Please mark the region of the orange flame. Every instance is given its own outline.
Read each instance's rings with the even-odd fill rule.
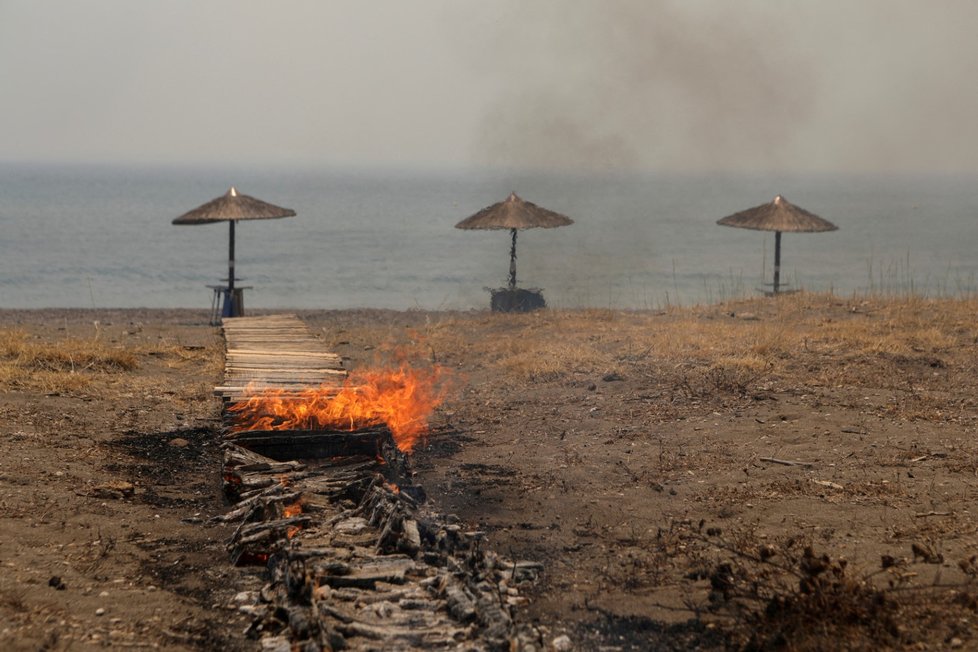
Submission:
[[[317,429],[352,430],[377,425],[387,425],[400,451],[408,454],[428,431],[428,421],[432,413],[446,399],[448,370],[437,366],[424,370],[403,365],[396,369],[363,370],[352,373],[340,388],[324,386],[294,394],[287,394],[281,390],[265,390],[231,406],[230,411],[236,414],[234,430],[272,430]]]
[[[298,501],[287,505],[283,505],[283,518],[291,518],[302,514],[302,507],[301,502]],[[298,525],[293,526],[289,526],[286,531],[286,538],[291,539],[301,531],[302,527]]]

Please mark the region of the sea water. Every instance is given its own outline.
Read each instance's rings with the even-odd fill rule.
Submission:
[[[489,307],[488,288],[505,286],[509,274],[509,231],[464,231],[453,228],[457,222],[515,191],[525,199],[573,218],[569,227],[520,231],[517,244],[519,285],[542,290],[549,306],[643,309],[755,296],[772,281],[774,233],[717,226],[718,218],[771,200],[777,193],[839,226],[838,232],[783,234],[781,280],[791,288],[842,293],[885,292],[970,296],[978,290],[978,188],[971,177],[919,177],[630,174],[553,174],[475,170],[410,171],[384,170],[52,166],[0,163],[0,308],[73,307],[210,307],[212,286],[227,277],[228,224],[174,226],[171,220],[236,186],[239,192],[297,211],[295,218],[238,222],[236,229],[236,267],[247,307],[330,309],[365,307],[404,309],[468,309]]]

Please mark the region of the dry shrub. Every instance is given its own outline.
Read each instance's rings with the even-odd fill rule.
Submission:
[[[966,622],[978,606],[972,586],[966,583],[949,586],[913,586],[913,566],[919,557],[923,563],[940,563],[944,557],[929,558],[914,545],[913,561],[882,555],[879,569],[863,573],[854,572],[845,559],[818,552],[802,537],[791,536],[774,543],[759,542],[748,535],[732,542],[718,536],[699,538],[723,553],[723,559],[711,565],[703,577],[709,580],[708,611],[725,618],[723,627],[741,650],[901,649],[967,634],[957,623]],[[965,616],[964,621],[947,615]],[[967,572],[967,560],[960,565]]]

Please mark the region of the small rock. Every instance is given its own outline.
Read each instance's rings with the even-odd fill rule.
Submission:
[[[556,652],[568,652],[573,649],[573,644],[569,636],[564,634],[555,638],[551,643],[552,649]]]
[[[106,610],[103,608],[100,608],[96,609],[95,614],[97,616],[101,616],[105,614]]]
[[[53,588],[57,590],[65,590],[66,586],[61,577],[59,576],[52,576],[49,580],[48,585]]]
[[[171,446],[179,448],[184,448],[188,446],[190,442],[184,438],[178,437],[169,441],[168,444]]]
[[[611,372],[606,374],[601,378],[605,382],[615,382],[624,381],[624,377],[620,374],[616,372]]]

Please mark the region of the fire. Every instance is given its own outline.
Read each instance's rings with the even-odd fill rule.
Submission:
[[[302,514],[302,507],[301,502],[298,501],[284,506],[282,512],[283,518],[291,518]],[[302,527],[297,525],[293,526],[289,526],[286,531],[286,538],[291,539],[297,535],[301,531]]]
[[[428,420],[433,412],[444,400],[447,393],[447,369],[437,366],[427,369],[412,368],[405,364],[395,369],[370,369],[353,372],[340,388],[325,386],[290,395],[280,390],[265,390],[231,406],[229,410],[235,414],[235,430],[308,430],[327,429],[351,431],[370,426],[387,425],[400,451],[410,453],[428,430]]]

